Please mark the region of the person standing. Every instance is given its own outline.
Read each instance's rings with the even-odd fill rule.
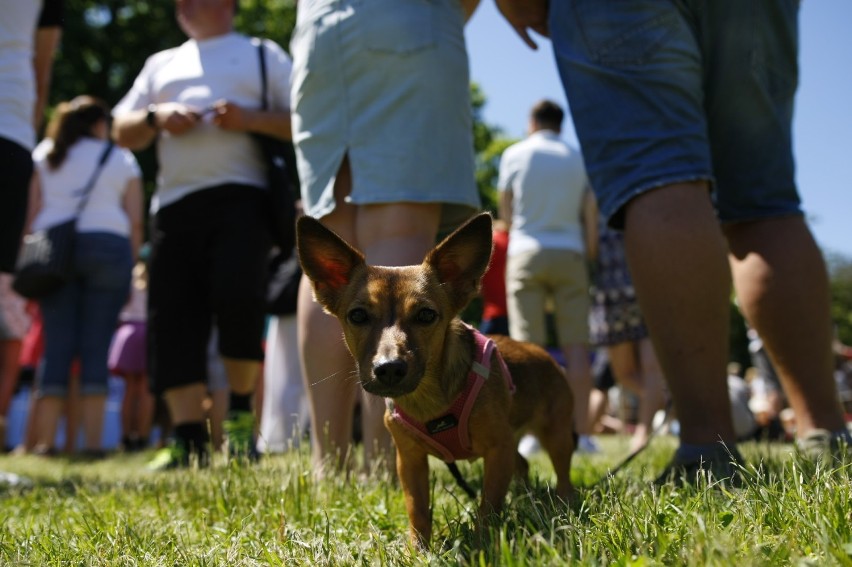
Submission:
[[[731,277],[743,316],[762,338],[796,416],[799,448],[817,458],[851,441],[832,380],[830,298],[825,262],[805,220],[795,180],[791,126],[798,75],[798,0],[695,0],[687,2],[597,2],[496,0],[500,11],[528,45],[536,46],[528,30],[549,33],[599,206],[611,226],[625,230],[626,252],[639,301],[680,421],[680,444],[669,467],[659,479],[694,480],[698,469],[708,469],[718,478],[735,477],[738,455],[726,382]]]
[[[149,390],[147,376],[147,346],[146,342],[147,312],[147,245],[140,250],[139,258],[133,268],[130,296],[119,315],[119,325],[114,334],[109,353],[109,367],[111,372],[124,380],[124,390],[121,408],[121,447],[126,452],[136,452],[148,448],[154,413],[154,399]]]
[[[0,96],[0,165],[4,178],[0,193],[0,442],[5,441],[5,423],[9,402],[18,380],[18,361],[23,337],[30,323],[25,307],[25,301],[12,290],[11,285],[28,210],[28,197],[33,170],[32,152],[36,141],[36,131],[41,126],[50,83],[55,52],[60,41],[64,14],[64,0],[11,0],[3,4],[3,15],[0,19]]]
[[[48,127],[47,138],[32,152],[38,175],[32,200],[32,231],[43,230],[72,218],[79,208],[81,180],[95,180],[77,219],[75,240],[73,277],[57,291],[40,299],[45,341],[44,360],[37,374],[38,413],[35,418],[36,452],[51,453],[59,419],[62,412],[75,359],[79,359],[80,393],[80,412],[84,434],[84,451],[92,455],[102,454],[101,439],[108,383],[108,352],[119,314],[129,294],[132,266],[141,244],[143,204],[140,168],[131,152],[113,148],[108,139],[110,110],[102,101],[83,95],[59,104]]]
[[[637,299],[624,252],[623,235],[607,226],[605,220],[599,218],[598,245],[592,259],[594,265],[591,289],[591,307],[589,315],[590,340],[605,357],[615,381],[638,397],[637,422],[630,444],[630,452],[635,453],[647,444],[652,434],[652,424],[656,413],[665,406],[666,397],[664,380]]]
[[[499,219],[494,219],[492,235],[492,253],[490,263],[481,281],[480,295],[482,299],[482,312],[480,320],[479,330],[484,334],[497,334],[509,336],[508,312],[506,288],[506,268],[509,238],[508,223]]]
[[[290,58],[277,44],[263,39],[260,52],[256,41],[234,31],[235,0],[176,0],[176,18],[189,39],[185,43],[150,56],[131,88],[114,110],[114,134],[118,144],[138,150],[156,142],[160,167],[157,190],[152,202],[153,224],[149,279],[149,374],[155,395],[163,395],[171,414],[175,440],[149,464],[154,470],[186,465],[196,460],[203,466],[209,459],[207,428],[203,409],[207,375],[207,347],[214,320],[219,333],[219,348],[230,386],[230,410],[224,425],[232,454],[254,456],[254,421],[252,401],[261,366],[268,257],[272,242],[265,203],[266,172],[259,146],[250,134],[258,133],[286,140],[290,135],[289,92]],[[263,97],[259,53],[266,62],[268,110],[260,110]]]
[[[36,143],[36,130],[40,127],[49,87],[54,55],[61,36],[61,29],[65,3],[61,0],[13,0],[4,4],[4,13],[0,25],[0,82],[4,86],[0,93],[0,164],[4,173],[4,184],[0,197],[0,274],[12,274],[14,270],[26,218],[29,186],[33,168],[31,153]]]
[[[298,3],[297,23],[290,46],[294,58],[293,89],[293,133],[305,211],[364,252],[368,263],[395,266],[419,264],[436,241],[437,232],[455,227],[481,207],[475,181],[468,60],[463,27],[479,0],[369,0],[303,0]],[[313,458],[316,471],[321,474],[328,458],[338,467],[345,466],[351,442],[354,407],[359,390],[352,376],[355,365],[343,342],[340,324],[313,301],[309,282],[303,278],[297,311],[299,346],[310,406]],[[366,394],[362,398],[364,448],[368,470],[379,454],[392,459],[390,437],[383,424],[384,401]]]
[[[500,194],[499,217],[510,225],[506,280],[510,337],[547,347],[546,313],[548,302],[552,302],[558,344],[565,359],[567,377],[574,394],[575,408],[575,429],[580,437],[579,447],[594,451],[590,435],[589,401],[592,385],[588,344],[589,280],[587,268],[587,225],[596,223],[596,217],[588,215],[591,199],[582,154],[559,138],[564,117],[564,111],[554,102],[542,99],[530,112],[528,137],[504,150],[500,164],[498,186]]]

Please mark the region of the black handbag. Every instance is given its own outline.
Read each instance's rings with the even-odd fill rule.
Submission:
[[[295,200],[292,187],[292,180],[287,163],[293,147],[287,142],[267,135],[252,133],[252,137],[258,142],[267,171],[267,191],[269,222],[272,239],[279,252],[288,258],[295,246],[295,223],[296,215]],[[257,40],[257,44],[262,88],[262,110],[268,110],[267,77],[265,54],[262,40]]]
[[[274,257],[269,266],[269,280],[267,290],[267,313],[273,315],[287,315],[296,313],[299,285],[302,274],[302,270],[298,260],[298,256],[291,251],[290,255],[284,254],[279,254]]]
[[[80,191],[81,196],[73,218],[50,227],[25,236],[16,266],[12,287],[19,295],[31,299],[42,299],[57,291],[70,279],[74,266],[74,254],[77,225],[77,220],[87,204],[90,193],[113,147],[113,143],[109,142],[105,148],[89,181]]]

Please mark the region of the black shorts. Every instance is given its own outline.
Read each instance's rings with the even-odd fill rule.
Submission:
[[[20,247],[27,212],[29,187],[33,171],[33,164],[31,153],[25,148],[14,142],[4,138],[0,138],[0,169],[3,173],[4,178],[3,187],[0,191],[0,272],[13,273]]]
[[[595,354],[594,362],[591,369],[593,380],[594,388],[601,391],[606,392],[617,384],[609,362],[609,357],[605,349],[598,349]]]
[[[219,330],[219,354],[230,359],[263,360],[262,342],[264,330],[268,256],[272,244],[264,210],[265,197],[261,189],[240,185],[223,185],[195,192],[161,209],[153,219],[149,273],[148,324],[149,372],[153,391],[158,394],[172,388],[207,382],[207,350],[212,324]]]

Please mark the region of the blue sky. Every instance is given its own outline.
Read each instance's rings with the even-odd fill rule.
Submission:
[[[841,253],[852,258],[852,138],[852,36],[847,28],[852,19],[852,0],[803,0],[800,16],[800,80],[794,124],[794,141],[797,164],[797,180],[814,233],[823,250]],[[501,127],[507,136],[520,137],[524,135],[528,110],[537,100],[547,97],[565,105],[565,96],[560,84],[548,40],[540,37],[538,52],[527,48],[496,10],[493,0],[483,0],[466,28],[472,80],[480,84],[487,98],[484,116],[487,123]],[[564,132],[567,140],[577,143],[573,127],[567,123]]]

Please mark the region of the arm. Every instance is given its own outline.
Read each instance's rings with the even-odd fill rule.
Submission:
[[[112,137],[118,145],[133,150],[140,150],[145,148],[153,142],[160,130],[165,130],[174,136],[182,135],[196,126],[202,118],[200,114],[179,103],[163,103],[155,106],[156,110],[153,115],[154,125],[148,124],[148,109],[132,110],[114,117],[112,129]]]
[[[28,203],[26,221],[24,233],[28,235],[31,231],[32,223],[42,208],[43,204],[43,200],[39,175],[37,171],[34,171],[31,177]]]
[[[513,212],[513,193],[511,189],[506,189],[500,192],[498,208],[498,218],[506,223],[507,227],[506,226],[507,232],[511,227]]]
[[[220,100],[213,105],[213,123],[222,129],[229,130],[251,132],[265,135],[284,140],[291,140],[291,117],[289,111],[270,110],[266,111],[244,109],[228,101]]]
[[[582,212],[581,213],[581,221],[584,231],[584,240],[587,260],[591,262],[596,261],[598,252],[598,209],[595,196],[591,188],[587,187],[584,192]]]
[[[548,0],[494,0],[498,9],[510,25],[530,48],[537,49],[537,45],[528,33],[530,29],[544,36],[549,36],[547,24]]]
[[[114,117],[111,132],[111,136],[117,145],[133,150],[140,150],[145,148],[151,144],[156,137],[157,133],[156,129],[147,124],[147,109],[141,109],[128,112]]]
[[[43,120],[44,110],[48,96],[52,73],[52,69],[56,51],[61,37],[61,27],[39,27],[35,32],[34,55],[33,63],[36,83],[36,98],[34,112],[35,128],[39,129]]]
[[[127,215],[130,225],[130,233],[131,249],[133,254],[134,262],[137,260],[139,250],[142,244],[143,221],[142,223],[144,202],[141,179],[137,176],[127,181],[122,201],[122,207]]]

